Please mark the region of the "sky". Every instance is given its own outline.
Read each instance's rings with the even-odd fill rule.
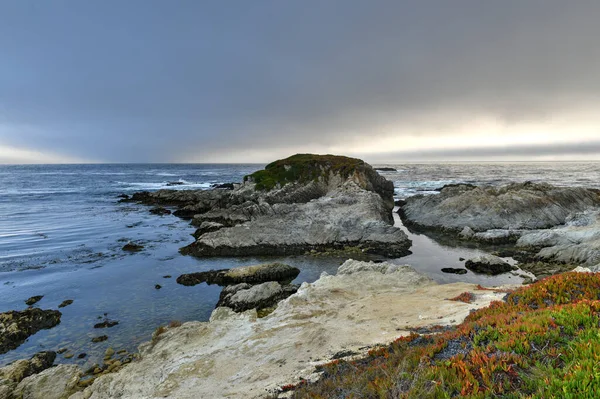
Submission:
[[[503,160],[600,160],[600,1],[516,0],[489,1],[473,0],[325,0],[188,1],[142,0],[0,0],[0,163],[145,162],[266,162],[301,152],[353,155],[372,162]]]

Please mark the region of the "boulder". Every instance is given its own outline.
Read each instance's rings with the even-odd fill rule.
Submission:
[[[216,306],[220,307],[224,306],[232,309],[236,312],[243,312],[250,309],[262,309],[272,307],[282,300],[297,292],[299,286],[295,285],[282,285],[276,281],[272,281],[252,286],[245,283],[224,287],[220,295],[219,301]]]
[[[496,275],[504,273],[509,272],[516,269],[516,268],[498,257],[490,255],[483,255],[466,261],[465,267],[470,270],[476,273],[486,274],[491,275]]]
[[[244,283],[254,284],[258,284],[270,281],[290,281],[297,277],[300,272],[300,269],[281,263],[270,263],[229,269],[215,270],[181,275],[176,279],[177,283],[188,286],[191,286],[205,282],[208,284],[229,285]]]
[[[29,308],[22,311],[11,311],[0,313],[0,354],[5,353],[20,346],[28,337],[43,329],[49,329],[60,323],[61,312],[54,310],[44,310],[37,308]]]
[[[40,352],[36,354],[28,360],[18,360],[0,369],[0,380],[4,380],[7,382],[17,384],[27,377],[40,372],[52,366],[53,363],[56,357],[56,353],[51,351],[47,351],[45,352]]]

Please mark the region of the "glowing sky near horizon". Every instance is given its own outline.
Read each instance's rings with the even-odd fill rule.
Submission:
[[[96,1],[57,0],[52,2],[0,0],[0,163],[126,162],[266,162],[299,152],[332,153],[360,156],[370,162],[504,160],[600,160],[600,119],[597,109],[600,98],[600,23],[600,1],[510,0],[495,2],[472,0],[375,1],[335,0],[229,2],[184,0],[173,3],[156,0]]]

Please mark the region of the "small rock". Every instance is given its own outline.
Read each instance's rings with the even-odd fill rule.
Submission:
[[[72,304],[74,301],[70,299],[66,300],[65,300],[57,307],[62,308],[63,308]]]
[[[170,275],[167,275],[163,276],[163,278],[168,279],[168,278],[172,278],[172,276]]]
[[[102,322],[98,323],[94,325],[94,328],[110,328],[119,324],[119,322],[118,321],[110,320],[107,319]]]
[[[483,255],[467,261],[465,265],[466,268],[474,272],[479,273],[491,275],[496,275],[512,271],[517,269],[516,267],[512,266],[500,258],[495,256],[489,255]]]
[[[126,244],[122,247],[123,252],[124,251],[133,252],[137,252],[141,251],[144,247],[143,245],[138,244],[131,242],[130,242]]]
[[[444,273],[454,274],[463,275],[467,273],[467,270],[462,268],[443,268],[440,270]]]
[[[78,355],[77,358],[80,359],[85,359],[83,358],[87,357],[87,354],[86,353],[82,353]]]
[[[155,286],[155,290],[156,289],[158,290],[162,288],[162,286],[158,284],[156,284]]]
[[[96,343],[102,342],[107,340],[108,338],[108,336],[107,335],[104,335],[100,336],[92,338],[91,342]]]
[[[114,349],[112,347],[108,347],[105,353],[105,358],[108,359],[112,357],[115,353]]]
[[[167,182],[166,186],[178,186],[183,185],[186,183],[179,181],[170,181],[172,182]]]
[[[57,350],[56,353],[58,354],[62,354],[66,352],[67,350],[67,348],[61,348]]]
[[[474,236],[475,234],[475,233],[470,227],[466,226],[465,226],[459,234],[459,237],[463,239],[468,239]]]
[[[461,261],[465,261],[465,258],[461,257],[460,256],[459,261],[463,262]]]
[[[260,309],[272,307],[282,300],[295,293],[300,288],[296,285],[289,285],[283,286],[277,282],[272,281],[263,283],[258,285],[252,286],[246,283],[226,287],[223,289],[216,307],[225,306],[230,308],[237,312],[242,312],[251,309]]]
[[[25,305],[26,304],[30,306],[33,305],[38,302],[43,298],[43,295],[38,295],[40,296],[35,296],[31,297],[25,301]]]
[[[66,353],[63,357],[66,359],[70,359],[74,357],[74,354],[72,353]]]
[[[156,208],[152,208],[149,212],[156,215],[170,215],[171,213],[171,211],[165,208],[161,207],[154,207]]]

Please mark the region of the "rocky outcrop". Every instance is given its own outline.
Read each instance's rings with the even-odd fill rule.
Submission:
[[[253,286],[249,284],[245,283],[224,287],[221,293],[216,307],[226,307],[230,308],[236,312],[241,312],[252,309],[260,310],[273,307],[280,301],[297,292],[299,286],[295,285],[281,285],[279,282],[271,281]]]
[[[590,210],[572,216],[568,218],[565,225],[551,229],[547,229],[525,233],[517,242],[517,247],[524,249],[533,250],[537,253],[535,259],[560,263],[582,264],[588,266],[593,266],[600,263],[600,210]]]
[[[44,310],[37,308],[29,308],[22,311],[11,311],[0,313],[0,354],[5,353],[20,346],[28,337],[43,329],[49,329],[60,323],[61,312],[54,310]]]
[[[474,187],[470,185],[454,185],[443,187],[438,195],[419,195],[408,198],[399,212],[405,224],[418,228],[433,229],[461,233],[462,238],[495,241],[516,241],[523,231],[547,228],[564,224],[570,215],[600,205],[600,196],[597,190],[581,188],[558,187],[547,184],[528,183],[515,183],[499,187]],[[499,230],[492,234],[478,236],[474,233],[486,232],[493,229]]]
[[[254,284],[258,284],[271,281],[290,281],[297,277],[300,272],[298,268],[280,263],[269,263],[264,264],[248,266],[230,269],[215,270],[181,275],[177,278],[177,283],[188,286],[191,286],[206,282],[207,284],[230,285],[243,283]]]
[[[177,206],[176,216],[192,219],[192,224],[200,227],[194,235],[197,241],[182,249],[182,253],[198,256],[252,256],[302,254],[311,251],[325,252],[350,248],[366,253],[394,257],[400,257],[409,254],[410,241],[402,230],[393,226],[392,210],[394,206],[393,194],[394,190],[393,183],[381,176],[369,165],[359,159],[328,155],[299,154],[289,158],[273,162],[264,169],[247,176],[243,184],[231,190],[162,190],[152,193],[146,192],[133,194],[128,200],[156,206]]]
[[[49,351],[47,352],[40,352],[36,354],[28,360],[18,360],[4,367],[0,368],[0,399],[21,399],[25,398],[17,387],[22,381],[26,380],[31,376],[51,367],[56,357],[56,353]],[[42,398],[43,391],[40,391],[38,397]]]
[[[492,255],[483,255],[466,261],[465,266],[468,270],[470,270],[476,273],[492,275],[496,275],[504,273],[509,272],[517,268],[506,262],[500,258]]]
[[[81,377],[82,373],[78,366],[62,364],[48,369],[38,374],[33,375],[23,380],[14,390],[13,397],[23,399],[67,399],[74,393],[79,390],[78,384]]]
[[[282,301],[274,312],[263,318],[258,318],[254,310],[238,314],[222,306],[214,311],[209,322],[190,322],[176,328],[169,328],[152,342],[140,346],[141,358],[118,372],[100,377],[84,391],[75,395],[71,399],[145,398],[164,397],[181,398],[263,398],[271,390],[290,383],[297,383],[300,378],[312,378],[316,365],[328,362],[334,355],[341,353],[363,353],[374,345],[388,343],[399,336],[408,335],[413,328],[460,323],[474,309],[486,306],[493,300],[500,300],[506,294],[477,290],[475,285],[462,283],[439,285],[408,266],[347,261],[334,277],[325,273],[314,284],[303,283],[297,293]],[[464,292],[472,292],[474,301],[469,304],[447,300]]]

